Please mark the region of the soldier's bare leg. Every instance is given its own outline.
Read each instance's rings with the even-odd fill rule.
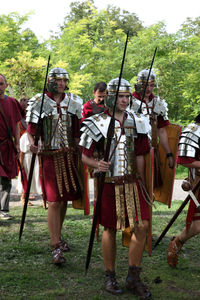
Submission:
[[[116,251],[116,231],[113,229],[105,228],[102,235],[102,253],[106,270],[114,271],[115,267]]]
[[[200,220],[197,220],[193,221],[188,229],[186,229],[186,226],[178,237],[182,242],[183,243],[184,243],[189,239],[194,236],[200,233]]]
[[[55,245],[59,243],[60,232],[60,228],[61,220],[60,211],[61,203],[59,202],[48,202],[48,224],[51,241],[51,245]]]
[[[134,233],[132,234],[129,249],[129,266],[134,266],[132,265],[139,266],[140,266],[142,258],[146,240],[146,236],[149,224],[150,223],[146,220],[144,220],[143,223],[143,227],[138,225]]]
[[[61,223],[60,224],[60,233],[61,235],[61,231],[64,220],[66,215],[67,207],[67,202],[66,201],[62,201],[60,207],[60,217],[61,215],[60,219]]]
[[[197,220],[193,221],[188,229],[185,227],[179,236],[173,238],[170,243],[168,248],[167,259],[169,266],[173,268],[177,266],[178,262],[178,256],[183,245],[187,240],[200,233],[200,220]]]
[[[63,239],[61,237],[61,232],[63,223],[66,215],[67,207],[67,201],[62,201],[60,207],[60,233],[59,242],[60,250],[64,252],[66,252],[70,251],[70,247],[67,242]]]

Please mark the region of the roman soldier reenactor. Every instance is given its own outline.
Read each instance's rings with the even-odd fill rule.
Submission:
[[[31,152],[37,152],[41,158],[42,172],[42,181],[43,195],[48,203],[48,224],[52,246],[53,264],[63,264],[66,260],[63,253],[70,250],[68,243],[61,238],[61,231],[66,212],[68,201],[72,201],[74,207],[79,208],[83,207],[83,187],[78,168],[80,164],[79,157],[79,150],[78,146],[80,134],[80,121],[82,117],[82,99],[71,93],[65,93],[65,90],[68,89],[69,76],[66,70],[61,68],[54,68],[49,72],[48,79],[47,90],[45,94],[42,113],[41,117],[42,121],[40,128],[39,134],[41,137],[41,147],[39,148],[34,145],[34,137],[38,132],[37,128],[42,100],[42,94],[38,94],[29,100],[29,104],[27,110],[27,116],[26,120],[28,123],[27,131],[29,135],[30,145]]]
[[[130,110],[136,112],[140,112],[147,116],[148,116],[151,127],[150,137],[152,146],[154,150],[154,194],[155,200],[167,204],[170,208],[171,203],[176,167],[176,162],[178,145],[178,141],[180,133],[180,126],[174,124],[170,124],[168,117],[168,106],[166,101],[153,93],[154,87],[158,88],[155,74],[152,69],[149,75],[149,69],[144,69],[137,74],[137,82],[135,85],[135,92],[131,95],[133,96]]]
[[[145,164],[144,155],[149,152],[150,148],[147,134],[150,128],[148,118],[141,114],[129,113],[126,110],[129,104],[131,96],[130,84],[127,80],[121,79],[114,118],[114,135],[111,144],[109,162],[105,161],[103,157],[107,140],[107,135],[117,91],[119,79],[117,78],[112,80],[108,84],[108,97],[106,97],[105,102],[108,109],[101,113],[92,116],[84,120],[82,124],[82,132],[80,144],[83,148],[82,159],[83,163],[94,169],[98,176],[98,172],[106,172],[105,182],[102,195],[99,222],[104,228],[102,238],[102,250],[105,267],[105,290],[113,294],[121,294],[122,290],[117,282],[115,272],[116,240],[116,233],[118,229],[123,231],[126,227],[130,227],[131,235],[128,257],[129,264],[128,273],[126,280],[126,287],[142,299],[148,299],[151,295],[147,288],[143,283],[140,277],[140,266],[143,254],[149,222],[149,210],[150,200],[145,185]]]
[[[107,94],[107,86],[105,82],[99,82],[95,84],[93,91],[94,98],[92,99],[91,99],[85,103],[84,102],[83,109],[83,116],[82,121],[90,116],[104,111],[105,107],[105,105],[104,100]]]
[[[187,216],[186,221],[186,225],[182,232],[177,236],[173,238],[169,245],[167,259],[169,266],[173,268],[177,266],[178,262],[178,256],[181,249],[184,243],[191,238],[196,235],[200,233],[200,213],[199,209],[200,201],[200,146],[199,142],[200,138],[200,113],[195,119],[195,123],[191,123],[184,129],[181,135],[179,143],[178,163],[189,169],[189,175],[186,181],[184,181],[182,186],[184,190],[189,192],[190,196],[191,196]],[[195,185],[197,185],[196,193],[195,191],[193,194],[192,190]]]

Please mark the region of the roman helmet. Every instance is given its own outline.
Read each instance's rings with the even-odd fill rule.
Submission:
[[[69,78],[68,73],[65,69],[56,67],[58,68],[55,68],[51,69],[48,75],[48,79],[47,90],[55,94],[57,93],[57,86],[56,79],[66,79],[66,87],[67,91],[69,89],[68,86]]]
[[[138,73],[137,78],[137,83],[135,85],[135,89],[137,93],[141,93],[142,88],[143,88],[145,83],[146,83],[148,77],[149,71],[149,69],[146,69],[142,70]],[[151,70],[148,82],[150,83],[154,83],[156,87],[158,87],[157,84],[156,80],[156,76],[154,72],[152,71],[154,70]]]
[[[106,97],[105,102],[106,106],[112,109],[114,105],[115,100],[118,87],[119,79],[120,78],[116,78],[114,79],[113,79],[108,83],[107,88],[108,92],[108,96]],[[122,78],[121,79],[121,80],[119,88],[119,92],[128,92],[130,95],[130,99],[131,97],[131,87],[130,83],[126,80]]]

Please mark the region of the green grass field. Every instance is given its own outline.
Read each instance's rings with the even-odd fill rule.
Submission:
[[[47,212],[41,207],[28,207],[26,222],[21,242],[18,241],[19,231],[19,227],[22,211],[22,207],[16,207],[11,209],[11,213],[14,217],[14,220],[4,221],[0,221],[0,300],[15,299],[47,300],[54,299],[58,300],[69,299],[117,299],[113,296],[104,291],[104,269],[101,251],[101,244],[95,241],[91,262],[87,275],[85,277],[85,262],[92,220],[92,215],[88,216],[84,216],[82,211],[74,210],[69,206],[63,230],[63,236],[69,243],[71,247],[71,251],[66,254],[67,262],[63,267],[57,267],[51,263],[51,256],[49,236],[47,227],[46,216]],[[144,281],[149,287],[152,293],[154,299],[188,299],[200,299],[199,283],[200,277],[199,269],[200,265],[199,256],[199,238],[198,236],[190,240],[183,248],[180,255],[180,261],[177,269],[171,269],[166,262],[166,254],[169,242],[172,236],[178,233],[183,228],[186,216],[186,211],[183,211],[173,226],[162,241],[153,252],[151,257],[145,252],[142,264],[142,277]],[[170,210],[162,204],[156,203],[156,208],[153,212],[153,240],[155,241],[181,203],[180,201],[174,201]],[[117,277],[120,284],[123,288],[127,272],[127,251],[129,250],[121,245],[121,233],[117,233],[117,242],[118,246],[116,268]],[[124,289],[124,295],[117,297],[120,299],[137,299]],[[159,276],[161,280],[160,284],[153,281]]]

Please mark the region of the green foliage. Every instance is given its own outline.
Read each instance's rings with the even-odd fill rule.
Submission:
[[[70,3],[70,12],[65,18],[65,25],[69,22],[73,22],[75,23],[84,18],[89,18],[92,12],[92,11],[96,9],[94,5],[94,1],[92,0],[86,0],[86,1],[79,2],[81,1],[75,1]]]
[[[65,28],[60,38],[53,43],[54,53],[53,61],[61,60],[66,62],[69,66],[69,74],[73,74],[74,79],[77,77],[78,81],[73,83],[83,96],[87,99],[89,98],[93,87],[97,81],[104,81],[108,82],[111,78],[119,76],[119,72],[125,39],[124,33],[121,29],[115,30],[115,23],[109,19],[109,16],[103,12],[99,14],[95,14],[92,18],[88,19],[84,18],[75,23],[70,21]],[[82,83],[82,87],[80,86],[80,82]],[[88,91],[88,86],[91,89]],[[112,60],[111,57],[111,52],[112,54]]]
[[[108,5],[107,10],[108,15],[109,15],[111,20],[115,22],[116,26],[116,29],[122,29],[126,34],[129,30],[129,37],[137,35],[139,31],[143,29],[142,23],[139,19],[136,14],[128,12],[129,11],[123,10],[121,12],[121,9],[117,7],[112,5]]]
[[[181,30],[182,35],[186,36],[184,37],[200,36],[200,17],[195,18],[194,20],[190,18],[187,18],[185,22],[183,23],[181,27],[182,27]]]
[[[29,29],[22,29],[23,26],[27,21],[30,15],[31,14],[27,14],[21,17],[18,13],[13,13],[6,15],[0,15],[0,59],[1,63],[8,59],[10,59],[17,56],[18,52],[27,51],[31,51],[35,55],[39,47],[39,43],[34,33]]]
[[[4,15],[1,15],[0,18],[0,61],[2,62],[6,60],[7,59],[11,58],[16,55],[17,52],[21,50],[22,42],[20,31],[21,25],[27,20],[27,16],[21,17],[16,13],[12,13],[14,14],[9,14],[8,16]]]
[[[143,28],[142,23],[139,19],[136,14],[128,12],[129,11],[123,10],[122,10],[118,7],[112,5],[108,5],[106,9],[106,13],[109,17],[109,19],[115,23],[115,30],[118,29],[122,29],[126,34],[129,30],[129,36],[137,35],[138,31],[139,31]],[[94,16],[95,11],[97,14],[97,9],[94,4],[94,0],[85,0],[87,1],[79,2],[81,1],[72,2],[70,5],[70,9],[71,9],[70,13],[66,16],[65,21],[65,27],[69,22],[73,22],[75,23],[85,18],[89,19]],[[98,28],[98,23],[97,26]]]
[[[12,91],[12,96],[19,98],[22,96],[26,96],[30,98],[33,94],[44,91],[43,89],[46,67],[47,62],[43,57],[33,58],[31,52],[27,52],[19,52],[16,59],[14,58],[9,59],[4,62],[4,69],[7,75],[7,79],[9,83],[10,91]]]
[[[45,44],[40,44],[34,33],[29,29],[22,29],[31,14],[26,14],[25,16],[21,16],[17,13],[11,13],[6,16],[4,15],[0,15],[0,63],[0,72],[6,76],[9,86],[9,95],[19,98],[23,95],[30,97],[37,92],[41,92],[43,90],[44,78],[45,75],[44,68],[47,63],[44,57],[48,55],[48,51],[45,47]]]
[[[97,11],[92,1],[86,1],[84,2],[73,2],[71,5],[71,10],[72,14],[68,15],[66,19],[67,22],[62,27],[62,32],[59,38],[54,40],[51,45],[54,50],[54,60],[63,60],[69,64],[69,73],[75,78],[80,79],[80,81],[73,82],[73,86],[75,86],[81,96],[86,100],[91,96],[93,87],[97,81],[103,81],[107,82],[111,79],[119,76],[120,67],[126,35],[123,33],[130,29],[132,35],[137,33],[142,28],[141,23],[134,14],[130,14],[126,11],[121,12],[117,7],[108,6],[107,10]]]

